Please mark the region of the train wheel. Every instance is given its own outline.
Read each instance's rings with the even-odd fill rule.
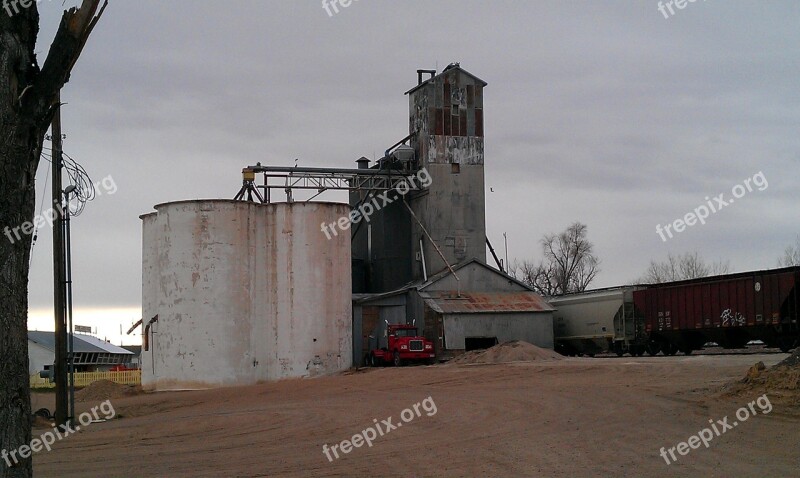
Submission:
[[[667,350],[668,348],[668,353],[671,357],[676,355],[678,351],[678,347],[672,344],[667,344],[669,345],[665,345],[664,349]]]
[[[795,339],[782,337],[778,341],[778,346],[782,352],[787,353],[795,347],[797,343]]]
[[[682,349],[681,348],[681,352],[688,356],[689,355],[691,355],[693,351],[691,347],[686,347]]]
[[[647,344],[646,349],[647,353],[651,356],[655,356],[661,351],[661,347],[659,343],[652,341]]]
[[[554,350],[558,353],[564,356],[573,357],[575,356],[575,353],[573,349],[560,343],[556,343],[555,348]]]

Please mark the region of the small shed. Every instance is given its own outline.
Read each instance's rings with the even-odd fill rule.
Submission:
[[[537,293],[530,291],[506,292],[463,292],[460,297],[450,292],[433,291],[429,292],[421,291],[420,295],[425,305],[426,324],[435,324],[434,330],[440,335],[440,350],[450,352],[456,352],[487,348],[500,343],[517,340],[521,340],[545,348],[553,349],[552,307]]]

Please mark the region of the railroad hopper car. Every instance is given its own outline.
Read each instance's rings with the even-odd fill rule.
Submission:
[[[648,341],[643,315],[634,308],[633,293],[639,287],[631,286],[619,287],[569,294],[563,296],[548,298],[548,302],[557,309],[554,313],[554,338],[556,351],[566,355],[586,355],[593,356],[598,353],[613,351],[620,356],[626,353],[640,356],[645,352]]]
[[[785,268],[727,275],[654,285],[633,292],[634,305],[644,314],[645,330],[649,336],[647,352],[654,355],[660,351],[666,355],[673,355],[679,351],[688,354],[709,342],[714,342],[725,348],[743,348],[749,341],[760,340],[769,346],[788,351],[797,346],[800,335],[798,320],[798,305],[800,278],[800,267]]]

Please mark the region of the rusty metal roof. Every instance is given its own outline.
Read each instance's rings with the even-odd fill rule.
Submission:
[[[454,290],[449,292],[421,292],[420,294],[428,306],[438,313],[447,314],[482,313],[545,312],[556,310],[537,293],[530,291],[500,292],[462,292],[459,298]]]

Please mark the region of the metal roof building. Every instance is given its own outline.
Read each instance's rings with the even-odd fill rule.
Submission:
[[[544,348],[553,348],[553,308],[538,294],[512,277],[475,258],[452,267],[454,274],[448,270],[431,277],[427,281],[412,283],[395,291],[379,294],[355,294],[353,311],[354,319],[353,336],[354,363],[361,364],[369,351],[383,346],[388,324],[400,324],[415,323],[427,339],[433,341],[437,358],[443,361],[465,351],[489,347],[507,341],[522,340]]]
[[[115,365],[130,363],[134,353],[90,335],[80,334],[74,334],[74,343],[75,363],[77,371],[100,371],[105,370]],[[48,331],[28,331],[29,365],[29,373],[33,375],[50,368],[54,362],[55,341],[54,332]]]

